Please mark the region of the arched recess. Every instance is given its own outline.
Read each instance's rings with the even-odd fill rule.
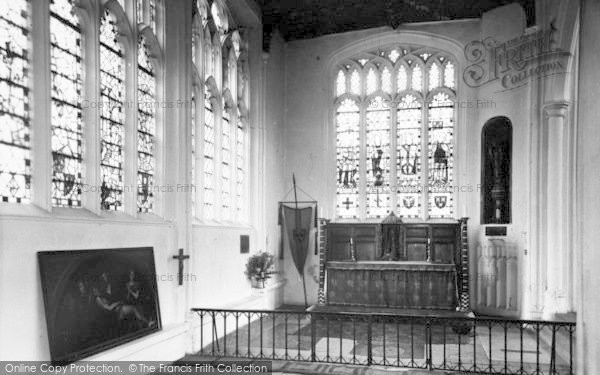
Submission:
[[[507,117],[499,116],[490,119],[486,122],[482,130],[482,151],[481,158],[482,162],[481,177],[481,224],[507,224],[511,222],[511,183],[512,139],[512,123]]]

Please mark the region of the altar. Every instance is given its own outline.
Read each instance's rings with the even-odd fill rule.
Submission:
[[[400,309],[454,310],[469,311],[468,254],[466,219],[435,222],[417,221],[386,227],[386,223],[329,223],[323,227],[325,240],[324,253],[321,257],[321,267],[323,271],[321,306],[393,308]]]

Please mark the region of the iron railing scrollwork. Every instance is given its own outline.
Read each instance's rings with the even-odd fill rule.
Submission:
[[[370,366],[372,365],[483,374],[557,375],[574,374],[574,355],[575,323],[531,320],[516,320],[497,318],[444,317],[282,310],[233,310],[192,308],[195,315],[200,355],[210,356],[316,362]]]

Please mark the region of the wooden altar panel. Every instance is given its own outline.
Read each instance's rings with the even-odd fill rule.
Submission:
[[[455,268],[451,265],[438,265],[425,263],[405,262],[395,264],[388,262],[328,262],[328,305],[359,306],[427,309],[454,309],[456,305]]]
[[[429,227],[425,225],[404,225],[404,239],[405,259],[408,261],[427,261],[427,249],[429,240]]]
[[[453,225],[440,224],[431,226],[431,261],[437,263],[446,263],[444,264],[456,263],[456,256],[459,245],[460,238],[459,227],[458,225]]]

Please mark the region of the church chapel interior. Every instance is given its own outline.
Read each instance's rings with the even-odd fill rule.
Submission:
[[[491,374],[600,374],[600,188],[598,104],[600,89],[600,1],[596,0],[372,0],[0,0],[0,361],[165,361],[226,357],[277,359],[287,363],[326,363],[330,367],[352,365]]]

